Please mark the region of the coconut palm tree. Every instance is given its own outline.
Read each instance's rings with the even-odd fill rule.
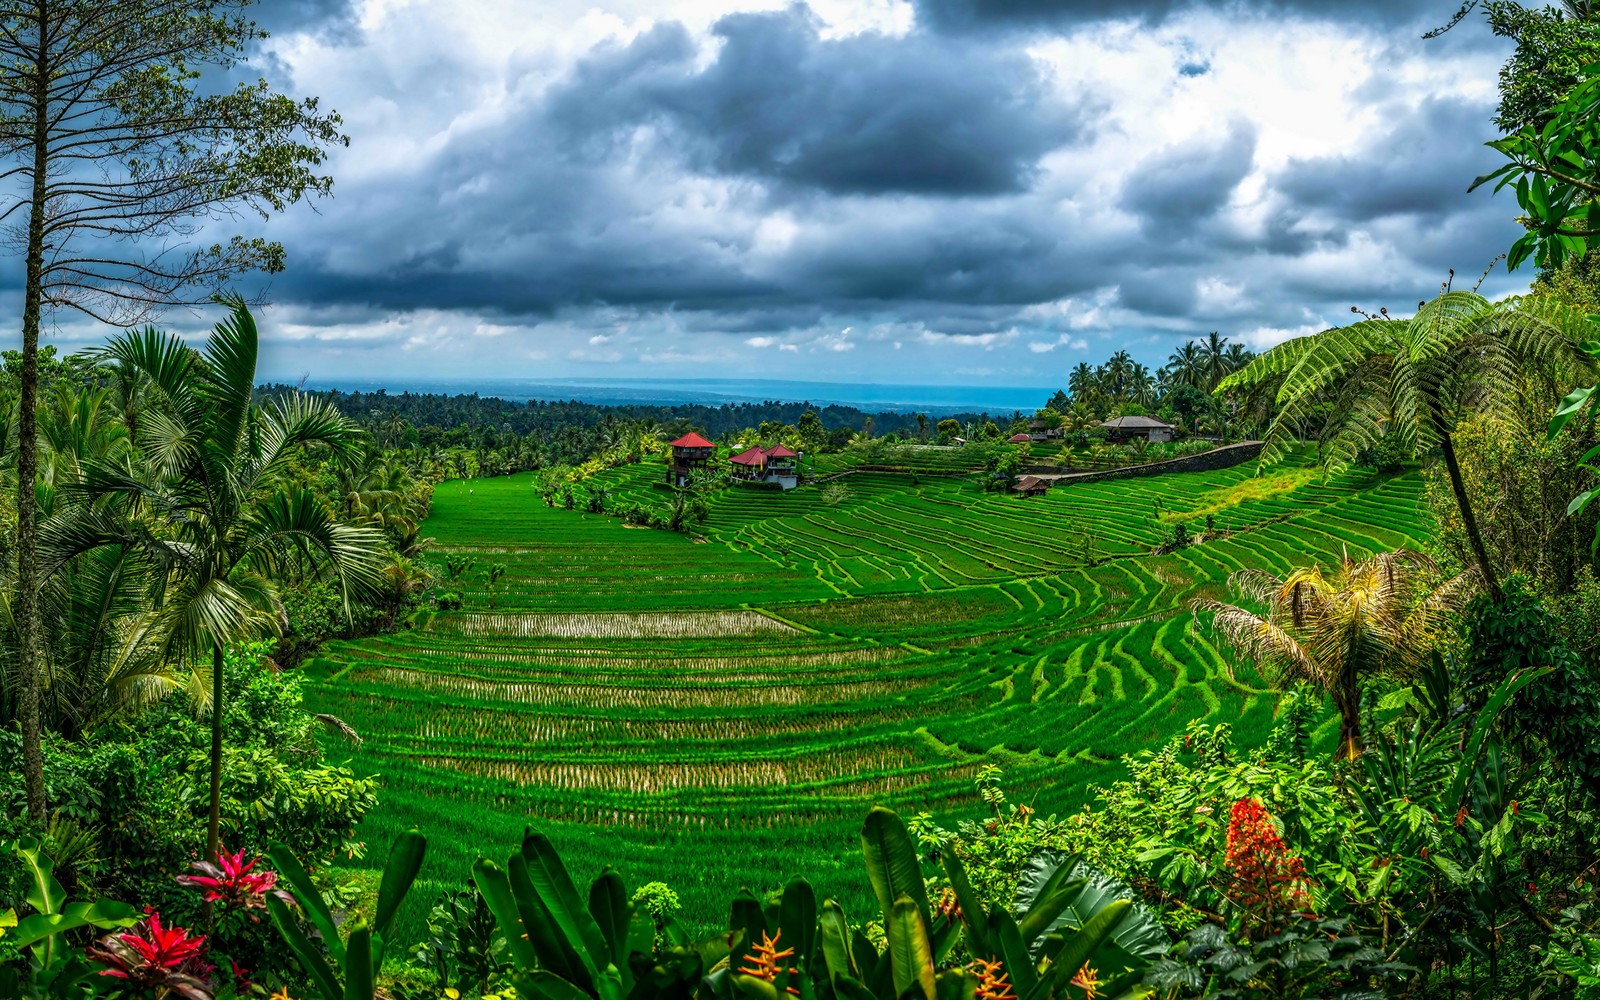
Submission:
[[[1204,380],[1204,357],[1201,347],[1193,341],[1188,341],[1179,347],[1170,355],[1165,370],[1173,385],[1201,385]]]
[[[1134,361],[1126,350],[1119,350],[1110,356],[1100,371],[1100,389],[1109,396],[1118,397],[1125,395]]]
[[[1282,685],[1305,683],[1329,696],[1340,715],[1339,754],[1351,760],[1361,753],[1360,687],[1362,680],[1383,674],[1405,676],[1421,666],[1450,629],[1449,613],[1460,607],[1471,592],[1472,580],[1466,573],[1431,588],[1438,569],[1426,556],[1406,549],[1355,561],[1346,553],[1336,574],[1330,579],[1317,567],[1298,569],[1283,580],[1263,571],[1245,570],[1229,578],[1234,589],[1266,609],[1263,613],[1213,600],[1195,601],[1194,611],[1213,614],[1213,625],[1243,656],[1262,666],[1271,680]]]
[[[1085,362],[1080,362],[1071,371],[1068,378],[1068,390],[1075,401],[1081,401],[1096,389],[1096,375],[1094,367]]]
[[[1295,432],[1314,408],[1333,402],[1320,438],[1323,466],[1333,472],[1348,466],[1356,455],[1386,435],[1396,435],[1405,449],[1417,456],[1439,449],[1482,579],[1497,602],[1501,590],[1476,523],[1450,436],[1458,417],[1469,412],[1504,418],[1509,411],[1513,378],[1521,366],[1556,367],[1586,374],[1592,372],[1591,361],[1576,345],[1582,319],[1575,312],[1541,297],[1495,303],[1474,292],[1446,290],[1408,319],[1380,317],[1290,340],[1266,352],[1221,383],[1220,390],[1243,389],[1280,379],[1275,398],[1279,408],[1266,437],[1262,464],[1282,458],[1295,443]]]
[[[1211,331],[1199,345],[1202,378],[1199,386],[1207,391],[1214,391],[1228,373],[1227,364],[1227,338],[1220,335],[1218,331]]]
[[[208,853],[214,857],[219,847],[225,650],[230,644],[278,633],[284,615],[276,583],[297,575],[336,577],[346,591],[376,587],[386,551],[380,531],[341,523],[310,491],[292,483],[285,474],[294,455],[303,448],[323,448],[343,457],[358,441],[360,431],[328,403],[295,393],[264,407],[252,403],[258,340],[253,318],[241,299],[227,298],[231,315],[216,326],[203,354],[154,329],[124,333],[103,348],[102,359],[141,371],[148,379],[150,404],[142,416],[139,453],[131,463],[86,462],[77,507],[50,522],[46,536],[47,571],[105,549],[133,552],[152,566],[152,609],[137,623],[133,642],[157,649],[165,663],[189,663],[209,657],[211,736]]]
[[[1133,402],[1146,406],[1153,406],[1158,397],[1156,380],[1146,365],[1134,362],[1129,365],[1125,395]]]
[[[1223,354],[1223,362],[1228,375],[1248,365],[1254,358],[1256,354],[1243,344],[1229,342]]]

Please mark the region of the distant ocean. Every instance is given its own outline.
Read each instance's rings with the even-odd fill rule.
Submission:
[[[370,391],[469,394],[513,400],[575,400],[597,404],[634,405],[720,404],[774,401],[848,405],[872,412],[917,410],[932,413],[1032,411],[1042,406],[1056,389],[1040,387],[840,383],[773,380],[701,379],[411,379],[398,377],[390,379],[347,379],[307,380],[306,388]]]

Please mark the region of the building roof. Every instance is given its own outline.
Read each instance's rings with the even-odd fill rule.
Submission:
[[[1157,419],[1146,416],[1121,416],[1107,421],[1102,425],[1108,429],[1133,430],[1173,429],[1174,425],[1165,423]]]
[[[765,453],[768,458],[793,458],[798,457],[797,453],[780,444],[767,449]]]
[[[753,447],[730,458],[731,463],[750,466],[761,466],[765,464],[765,455],[760,447]]]
[[[1034,476],[1027,476],[1020,479],[1015,485],[1013,489],[1017,491],[1026,492],[1036,490],[1046,490],[1050,488],[1050,482]]]
[[[669,443],[670,447],[699,448],[710,448],[714,447],[712,443],[696,433],[691,432]]]
[[[1019,443],[1031,441],[1030,435],[1023,433],[1019,433],[1013,435],[1007,439],[1009,443]]]

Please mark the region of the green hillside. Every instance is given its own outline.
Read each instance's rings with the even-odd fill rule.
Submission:
[[[1122,755],[1156,745],[1197,717],[1232,722],[1244,742],[1259,741],[1270,723],[1276,696],[1248,671],[1229,672],[1221,649],[1194,629],[1188,602],[1224,592],[1227,574],[1245,566],[1273,570],[1419,542],[1426,534],[1417,477],[1348,476],[1329,482],[1294,468],[1259,481],[1240,469],[1060,488],[1037,500],[990,494],[963,480],[864,474],[846,477],[848,496],[831,506],[816,487],[782,494],[731,489],[718,492],[701,537],[625,527],[615,518],[545,507],[527,475],[443,484],[424,532],[438,539],[436,552],[507,564],[509,586],[491,612],[481,583],[466,586],[467,612],[436,616],[422,629],[331,646],[312,667],[311,703],[352,723],[366,739],[353,761],[361,771],[384,774],[385,792],[362,832],[374,844],[413,824],[430,834],[429,874],[439,880],[464,870],[483,845],[504,844],[536,822],[585,875],[610,862],[632,883],[662,878],[683,894],[689,912],[711,913],[740,885],[769,890],[800,869],[820,879],[851,870],[858,817],[874,801],[953,818],[974,812],[973,775],[983,762],[1003,764],[1012,794],[1047,812],[1075,809]],[[1151,555],[1175,519],[1201,532],[1208,513],[1218,534],[1173,554]],[[603,474],[617,495],[649,496],[656,468],[636,465]],[[848,896],[858,885],[824,886]]]

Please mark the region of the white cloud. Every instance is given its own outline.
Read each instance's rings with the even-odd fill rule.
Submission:
[[[1433,291],[1445,265],[1467,272],[1515,238],[1512,203],[1463,194],[1427,226],[1397,210],[1351,219],[1337,202],[1296,200],[1283,192],[1280,176],[1291,164],[1345,157],[1358,166],[1400,157],[1385,130],[1420,117],[1428,101],[1466,105],[1465,122],[1482,106],[1484,134],[1443,137],[1473,146],[1492,135],[1488,115],[1502,49],[1426,42],[1355,21],[1251,14],[1231,5],[1190,4],[1155,26],[1117,19],[1028,36],[973,36],[971,46],[1014,47],[1017,61],[1037,60],[1058,103],[1094,102],[1093,129],[1042,156],[1020,190],[957,198],[914,192],[786,192],[773,177],[719,170],[694,156],[699,134],[670,135],[658,122],[570,139],[547,118],[547,103],[580,65],[680,20],[694,52],[678,75],[711,66],[724,43],[711,30],[726,13],[786,9],[787,0],[491,0],[365,0],[356,42],[280,32],[269,44],[298,92],[341,111],[353,143],[330,158],[338,198],[273,220],[262,232],[289,245],[290,267],[263,316],[263,370],[270,373],[564,375],[606,364],[623,373],[694,375],[727,356],[721,345],[767,350],[774,377],[919,381],[961,375],[950,359],[984,357],[986,378],[1053,384],[1066,366],[1125,346],[1147,363],[1161,363],[1176,342],[1214,328],[1258,347],[1345,321],[1350,303],[1402,311]],[[1235,121],[1249,125],[1255,155],[1213,219],[1180,236],[1147,225],[1125,185],[1140,164],[1178,145],[1221,140]],[[916,43],[919,31],[907,0],[812,0],[824,41],[869,31]],[[95,340],[93,329],[63,317],[62,345]],[[201,335],[216,317],[174,317],[172,325]],[[1120,294],[1137,286],[1171,293],[1129,305]],[[1501,295],[1519,283],[1497,275],[1484,290]],[[1409,169],[1422,171],[1437,157],[1407,154]],[[1201,75],[1178,74],[1182,62],[1207,63]],[[584,122],[609,112],[585,106]]]

